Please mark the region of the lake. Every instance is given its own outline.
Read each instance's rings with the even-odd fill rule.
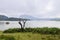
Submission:
[[[39,27],[56,27],[60,28],[60,21],[27,21],[25,27],[29,27],[33,28],[36,27],[34,28]],[[0,21],[0,30],[4,30],[10,28],[20,28],[20,24],[19,26],[18,21]],[[9,22],[9,24],[6,24],[6,22]]]

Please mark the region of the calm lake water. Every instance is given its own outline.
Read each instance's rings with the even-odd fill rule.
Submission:
[[[36,27],[56,27],[60,28],[60,21],[27,21],[25,27],[33,27],[31,28]],[[0,21],[0,30],[4,30],[10,28],[20,28],[20,24],[19,26],[18,21]],[[9,24],[6,24],[6,22],[9,22]]]

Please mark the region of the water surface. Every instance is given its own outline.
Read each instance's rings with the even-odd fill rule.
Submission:
[[[60,21],[27,21],[25,27],[33,27],[31,28],[36,27],[56,27],[60,28]],[[20,24],[19,26],[18,21],[0,21],[0,30],[4,30],[10,28],[20,28]],[[9,24],[6,24],[6,22],[9,22]]]

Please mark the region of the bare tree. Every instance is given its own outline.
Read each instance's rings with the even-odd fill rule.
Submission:
[[[19,23],[21,27],[22,32],[23,31],[26,23],[26,21],[30,21],[30,19],[19,19]]]
[[[23,32],[26,22],[26,20],[22,20],[24,21],[19,21],[20,27],[21,25],[21,29]]]

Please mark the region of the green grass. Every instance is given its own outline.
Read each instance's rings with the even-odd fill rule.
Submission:
[[[60,35],[56,35],[46,34],[40,34],[36,33],[26,32],[14,33],[4,33],[0,32],[0,37],[1,35],[8,36],[6,37],[12,36],[17,40],[60,40]],[[3,40],[3,39],[2,38],[2,40]]]

